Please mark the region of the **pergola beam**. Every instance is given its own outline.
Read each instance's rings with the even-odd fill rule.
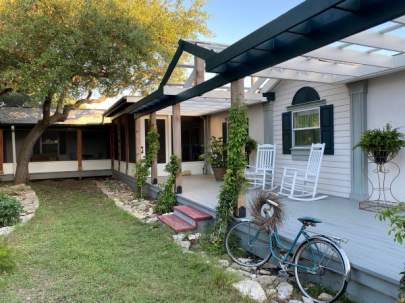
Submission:
[[[367,32],[362,32],[340,40],[347,43],[360,45],[368,47],[376,48],[384,50],[389,50],[402,53],[405,52],[405,46],[404,39],[390,35],[381,34],[379,33],[371,32],[365,31]]]

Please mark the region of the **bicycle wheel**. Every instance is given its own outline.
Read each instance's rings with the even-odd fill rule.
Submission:
[[[335,243],[326,238],[316,237],[302,243],[294,255],[295,271],[295,277],[299,288],[304,295],[310,298],[317,303],[325,303],[334,302],[345,292],[350,274],[350,264],[346,255]]]
[[[233,261],[242,266],[249,267],[259,267],[268,261],[271,257],[270,244],[270,235],[268,231],[260,229],[253,221],[243,221],[233,226],[229,231],[226,237],[226,246],[227,252]]]

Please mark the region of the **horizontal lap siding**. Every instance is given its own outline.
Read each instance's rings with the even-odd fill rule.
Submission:
[[[287,111],[287,107],[291,105],[294,94],[303,86],[310,86],[316,89],[322,99],[325,99],[327,104],[334,104],[334,139],[335,143],[334,150],[334,155],[324,155],[319,182],[319,191],[326,194],[344,197],[349,197],[351,190],[351,132],[350,127],[351,123],[350,112],[350,101],[348,91],[345,85],[330,85],[313,83],[309,83],[298,81],[283,81],[275,88],[276,98],[274,103],[273,112],[274,141],[277,146],[276,177],[276,182],[281,183],[282,172],[284,167],[294,167],[302,169],[306,169],[306,161],[293,161],[291,155],[283,155],[281,150],[282,144],[282,123],[281,116],[283,112]]]

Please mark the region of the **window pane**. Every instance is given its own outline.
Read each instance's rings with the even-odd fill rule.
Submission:
[[[310,129],[306,130],[298,130],[294,131],[295,135],[295,146],[305,146],[310,145],[313,143],[320,143],[320,129]]]
[[[319,112],[317,109],[315,109],[311,110],[298,112],[294,112],[294,128],[304,128],[315,127],[319,127]]]

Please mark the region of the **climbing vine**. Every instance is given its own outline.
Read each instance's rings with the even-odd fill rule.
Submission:
[[[159,134],[156,127],[151,127],[147,134],[145,139],[147,147],[146,153],[144,158],[136,162],[135,167],[136,191],[135,193],[137,198],[139,199],[143,198],[143,188],[150,173],[150,169],[152,165],[153,159],[156,157],[160,147],[159,140]]]
[[[246,158],[244,149],[248,136],[248,123],[246,110],[245,106],[237,104],[232,106],[229,112],[229,136],[227,158],[227,164],[228,164],[222,187],[219,196],[219,202],[216,210],[217,214],[215,227],[211,235],[211,243],[217,246],[222,246],[224,241],[229,223],[231,222],[234,211],[237,206],[239,195],[246,181],[244,177],[244,171],[246,164]]]
[[[169,173],[168,178],[163,186],[162,190],[159,193],[156,205],[155,206],[155,213],[161,214],[171,212],[176,203],[175,187],[176,183],[176,176],[180,169],[179,159],[175,155],[171,155],[169,163],[165,166],[165,171]]]

